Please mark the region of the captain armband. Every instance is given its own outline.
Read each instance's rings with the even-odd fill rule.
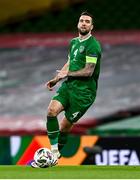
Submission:
[[[97,57],[95,56],[86,56],[86,63],[92,63],[96,64],[97,62]]]

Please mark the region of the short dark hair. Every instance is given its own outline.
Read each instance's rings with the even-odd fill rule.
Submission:
[[[91,17],[92,21],[93,24],[93,15],[87,11],[85,11],[81,13],[80,17],[84,15]]]

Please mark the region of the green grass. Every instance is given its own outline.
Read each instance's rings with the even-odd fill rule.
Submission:
[[[32,168],[29,166],[16,166],[12,165],[14,166],[0,166],[0,179],[48,179],[140,179],[140,167],[138,166],[91,166],[85,165],[87,166],[57,166],[49,168],[44,169],[38,168]]]

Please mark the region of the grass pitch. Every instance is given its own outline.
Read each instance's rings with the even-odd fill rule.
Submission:
[[[14,165],[10,166],[0,166],[0,179],[140,179],[140,167],[138,166],[96,166],[92,165],[70,166],[58,166],[47,168],[42,169],[40,168],[33,168],[29,166],[19,166]]]

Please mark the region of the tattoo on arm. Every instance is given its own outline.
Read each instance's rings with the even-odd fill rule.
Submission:
[[[93,72],[94,72],[95,64],[93,63],[86,63],[86,65],[83,69],[76,71],[69,71],[68,73],[68,77],[88,77],[92,76]]]

